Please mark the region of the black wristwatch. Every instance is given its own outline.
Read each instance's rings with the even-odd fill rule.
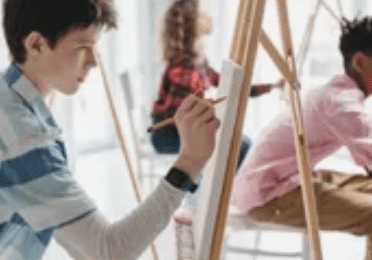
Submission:
[[[188,174],[179,169],[175,167],[172,167],[169,171],[165,178],[167,181],[175,187],[180,189],[184,191],[188,191],[192,193],[194,193],[198,187],[198,185],[193,182],[193,181]]]

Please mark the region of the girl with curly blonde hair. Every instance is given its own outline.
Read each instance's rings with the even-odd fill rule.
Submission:
[[[202,47],[202,37],[208,35],[212,30],[212,19],[211,15],[199,6],[199,1],[195,0],[177,0],[172,3],[165,13],[163,29],[161,36],[163,60],[167,63],[162,76],[158,99],[154,102],[151,116],[154,124],[173,116],[182,102],[188,95],[193,94],[204,99],[204,92],[212,86],[217,87],[219,82],[220,76],[209,64]],[[169,154],[179,153],[180,147],[180,141],[177,129],[173,124],[158,130],[152,133],[151,140],[154,147],[158,153]],[[196,207],[198,196],[193,195],[186,198],[184,206],[185,211],[175,216],[176,222],[191,223],[192,210]],[[243,136],[237,165],[240,166],[251,145],[249,137]],[[252,86],[251,96],[258,96],[271,90],[267,85]]]
[[[201,43],[202,36],[209,34],[212,28],[212,17],[206,12],[200,9],[198,0],[177,0],[172,3],[165,13],[161,35],[163,58],[166,64],[161,81],[158,98],[153,104],[152,115],[153,124],[173,116],[185,97],[192,94],[204,99],[204,92],[212,86],[217,86],[219,81],[219,75],[209,64],[202,50]],[[177,130],[175,126],[169,126],[152,133],[152,142],[157,152],[162,153],[178,153],[180,146]]]

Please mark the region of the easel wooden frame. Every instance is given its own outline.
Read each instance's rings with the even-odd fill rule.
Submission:
[[[99,51],[95,49],[94,55],[100,71],[101,73],[104,86],[107,96],[109,105],[113,118],[116,132],[119,139],[120,145],[121,150],[124,157],[124,159],[127,164],[130,177],[135,196],[138,202],[141,203],[142,201],[141,191],[138,176],[134,169],[133,163],[129,154],[129,150],[126,143],[118,114],[115,104],[114,98],[111,89],[108,78],[107,73],[102,61]],[[154,260],[159,260],[159,258],[155,242],[151,243],[151,252]]]
[[[312,255],[314,260],[321,260],[322,256],[320,244],[318,216],[317,213],[308,154],[300,99],[299,94],[299,83],[298,83],[288,18],[287,4],[285,0],[277,0],[281,33],[284,50],[284,59],[280,54],[262,28],[263,16],[266,4],[266,0],[241,0],[239,6],[239,11],[231,54],[231,59],[244,68],[244,78],[243,87],[241,91],[238,110],[233,139],[231,145],[222,193],[220,199],[210,253],[209,260],[218,260],[220,256],[227,217],[228,209],[239,147],[242,131],[242,127],[244,119],[252,80],[253,70],[257,53],[259,40],[275,64],[289,84],[287,88],[291,106],[291,111],[295,136],[296,151],[298,159],[298,165],[301,178],[301,183],[309,236],[312,248]]]
[[[209,259],[209,250],[211,247],[212,239],[216,222],[216,216],[219,206],[219,199],[222,193],[222,189],[224,181],[225,171],[228,163],[227,159],[229,155],[229,150],[234,130],[236,119],[239,100],[239,93],[241,92],[244,75],[243,68],[232,61],[224,61],[221,80],[217,89],[218,96],[227,96],[225,106],[217,107],[215,112],[217,117],[221,120],[221,125],[216,138],[216,147],[210,159],[203,170],[203,174],[202,181],[200,185],[200,200],[193,216],[192,229],[194,249],[194,253],[193,260],[202,260]]]

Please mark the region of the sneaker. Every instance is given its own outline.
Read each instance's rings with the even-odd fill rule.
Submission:
[[[179,213],[176,213],[173,217],[174,221],[179,224],[191,225],[192,224],[192,220],[194,213],[194,211],[190,210],[185,210]]]

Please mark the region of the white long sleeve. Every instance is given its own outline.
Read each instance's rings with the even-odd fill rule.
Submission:
[[[172,215],[179,206],[185,194],[186,193],[174,187],[163,178],[157,188],[149,195],[145,201],[138,206],[131,214],[119,221],[111,224],[103,217],[101,213],[95,212],[81,220],[55,231],[54,236],[59,243],[77,260],[89,259],[100,260],[120,260],[118,259],[132,260],[137,259],[151,243],[162,230],[167,226]]]

